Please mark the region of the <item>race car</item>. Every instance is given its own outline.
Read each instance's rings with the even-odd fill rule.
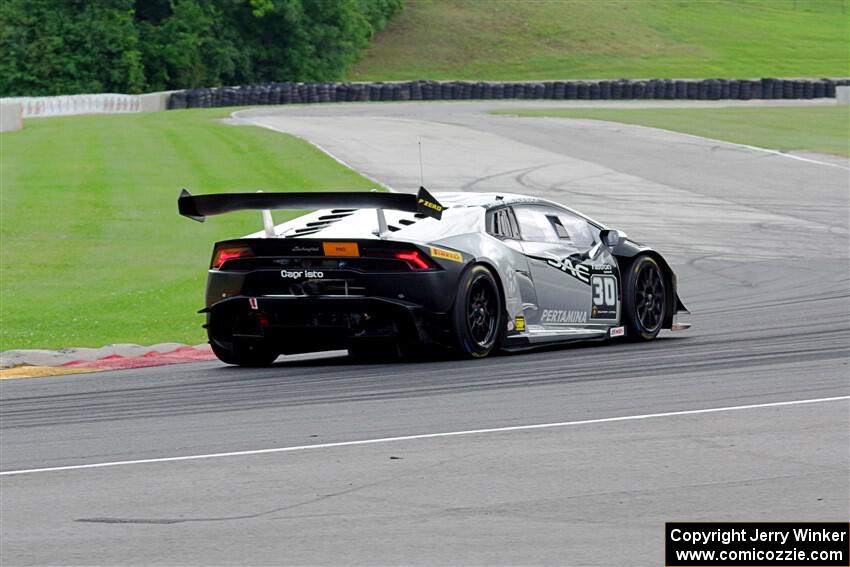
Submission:
[[[244,366],[269,366],[281,354],[347,349],[354,357],[386,353],[405,355],[440,350],[463,357],[480,358],[496,353],[577,341],[621,338],[643,341],[655,339],[661,329],[683,330],[691,326],[677,319],[686,309],[678,295],[675,274],[660,253],[563,205],[536,197],[503,193],[430,193],[423,187],[415,194],[379,192],[341,192],[235,193],[192,196],[185,188],[177,199],[180,215],[202,222],[207,216],[242,210],[262,210],[263,231],[214,244],[206,288],[206,328],[212,349],[221,362]],[[272,209],[319,209],[281,224],[273,223]]]

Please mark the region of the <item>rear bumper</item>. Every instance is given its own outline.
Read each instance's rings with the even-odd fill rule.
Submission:
[[[445,341],[444,315],[431,313],[420,305],[400,300],[376,297],[348,296],[235,296],[223,300],[203,310],[207,315],[207,328],[210,339],[229,349],[237,341],[264,341],[285,354],[350,348],[368,342],[439,344]]]

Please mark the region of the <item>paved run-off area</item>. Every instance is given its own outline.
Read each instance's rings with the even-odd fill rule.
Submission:
[[[2,383],[2,472],[151,459],[151,463],[2,475],[2,563],[384,564],[388,563],[661,565],[665,520],[847,520],[850,497],[848,486],[848,165],[846,160],[805,156],[806,161],[735,145],[643,128],[595,122],[486,115],[487,103],[442,103],[262,109],[239,114],[244,119],[306,137],[364,173],[403,191],[419,186],[418,139],[423,145],[425,184],[431,189],[518,191],[552,197],[655,246],[670,259],[679,276],[682,297],[693,312],[694,329],[684,334],[665,334],[652,344],[578,347],[477,361],[358,365],[339,358],[285,361],[270,369],[240,370],[207,363]],[[327,444],[393,437],[591,420],[557,427],[337,446]],[[175,461],[163,458],[314,445],[313,449]],[[686,413],[623,421],[594,421],[710,408],[740,408],[708,413]],[[837,399],[794,405],[743,406],[825,398]]]
[[[15,476],[4,480],[4,563],[171,564],[456,564],[663,565],[663,520],[712,521],[742,519],[766,521],[840,519],[841,504],[833,500],[846,492],[846,456],[829,449],[847,441],[835,424],[846,423],[846,400],[815,405],[752,409],[745,412],[663,417],[641,421],[591,424],[562,428],[415,440],[284,453]]]

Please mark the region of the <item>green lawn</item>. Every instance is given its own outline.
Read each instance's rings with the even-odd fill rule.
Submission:
[[[640,78],[830,77],[850,75],[850,0],[406,0],[404,9],[375,38],[362,61],[349,72],[350,80],[460,79],[481,80]]]
[[[154,343],[164,341],[203,342],[202,316],[195,313],[203,305],[205,279],[213,241],[261,229],[260,213],[247,212],[210,218],[203,225],[177,215],[176,199],[181,186],[197,194],[222,191],[366,189],[371,183],[299,139],[256,127],[233,127],[216,121],[234,109],[215,109],[146,114],[89,116],[27,120],[23,131],[0,134],[0,349],[96,346],[114,342]]]
[[[821,106],[817,107],[784,107],[693,109],[556,109],[552,108],[500,110],[493,113],[535,117],[557,117],[601,120],[654,127],[760,147],[785,151],[792,150],[810,151],[850,156],[850,109],[846,106]]]

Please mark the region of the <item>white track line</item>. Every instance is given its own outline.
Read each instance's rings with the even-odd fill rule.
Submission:
[[[735,145],[754,150],[773,154],[779,156],[804,162],[834,167],[850,171],[850,167],[846,167],[842,165],[833,163],[816,160],[779,151],[760,147],[743,144],[737,144]]]
[[[666,132],[670,132],[684,136],[701,140],[706,141],[721,143],[726,145],[740,147],[748,149],[808,163],[833,167],[846,170],[850,170],[850,168],[839,164],[822,161],[804,157],[772,149],[756,146],[712,138],[681,132],[659,128],[640,125],[633,125],[638,127]]]
[[[330,157],[343,166],[370,180],[387,191],[393,193],[397,192],[393,188],[371,176],[363,172],[358,170],[319,144],[311,140],[296,135],[279,128],[264,123],[256,120],[239,116],[240,112],[245,112],[246,110],[231,112],[231,118],[240,122],[258,127],[267,129],[299,138],[312,145]]]
[[[609,123],[618,126],[624,126],[660,132],[667,134],[673,134],[705,142],[709,142],[733,147],[742,148],[765,153],[809,163],[842,169],[850,171],[850,167],[835,163],[827,162],[804,157],[772,149],[713,138],[662,128],[629,123],[612,120],[547,116],[543,116],[544,119],[565,120],[591,120]],[[556,109],[560,107],[553,107]]]
[[[546,119],[561,120],[565,119],[576,120],[594,120],[622,126],[622,125],[667,133],[671,133],[705,142],[718,143],[733,147],[743,148],[804,162],[842,169],[850,171],[850,167],[839,164],[817,160],[762,147],[739,143],[656,127],[606,120],[559,117],[540,117]],[[301,138],[329,156],[344,166],[356,172],[391,192],[395,192],[392,188],[372,177],[358,170],[320,145],[306,138]],[[244,123],[290,135],[294,134],[256,120],[240,117],[239,113],[254,109],[247,109],[231,113],[231,118]],[[557,109],[563,107],[552,107]]]
[[[838,401],[850,399],[850,395],[833,397],[714,408],[690,410],[574,421],[447,432],[318,444],[231,452],[110,462],[8,471],[0,472],[0,476],[7,476],[49,472],[99,468],[130,465],[171,462],[278,453],[386,443],[415,440],[522,431],[557,428],[583,425],[632,421],[657,418],[705,414],[763,408],[791,406]]]

